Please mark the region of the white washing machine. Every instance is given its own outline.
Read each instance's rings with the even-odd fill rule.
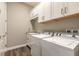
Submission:
[[[75,40],[72,40],[66,37],[67,38],[63,37],[54,36],[54,37],[42,39],[44,40],[41,42],[42,46],[42,55],[45,56],[74,56],[77,55],[75,56],[79,55],[78,51],[79,53],[79,42]]]
[[[41,56],[42,54],[41,41],[44,37],[45,38],[49,37],[49,35],[41,34],[36,34],[34,35],[30,35],[30,42],[31,52],[32,56]]]

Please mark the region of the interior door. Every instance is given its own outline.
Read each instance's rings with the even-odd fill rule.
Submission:
[[[0,39],[1,39],[0,44],[0,48],[4,48],[7,43],[7,34],[6,36],[7,30],[7,11],[6,7],[7,9],[6,3],[2,3],[1,1],[0,6],[0,34],[1,38]]]

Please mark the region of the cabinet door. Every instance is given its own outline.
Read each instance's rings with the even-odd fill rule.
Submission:
[[[32,44],[31,48],[31,52],[32,56],[40,56],[40,46],[36,45],[37,44]]]
[[[41,55],[40,46],[40,40],[37,38],[33,36],[30,37],[31,43],[31,52],[32,56],[40,56]]]
[[[31,19],[36,17],[38,13],[38,6],[36,6],[36,7],[32,9],[31,14]]]
[[[79,13],[79,2],[68,2],[68,15],[75,14],[75,13]]]
[[[64,2],[55,2],[53,3],[54,9],[53,7],[54,11],[54,17],[52,18],[56,18],[64,16],[64,8],[63,10],[64,6]]]
[[[7,8],[6,3],[0,3],[0,25],[1,23],[0,27],[1,29],[0,30],[0,34],[3,35],[4,35],[7,30]]]
[[[48,2],[44,3],[44,12],[45,20],[43,21],[47,21],[51,19],[52,13],[52,8],[51,10],[52,7],[51,2]]]
[[[38,7],[39,7],[38,16],[38,21],[39,23],[44,21],[44,6],[43,8],[44,4],[45,3],[40,3]]]
[[[6,34],[7,30],[7,7],[6,3],[2,3],[1,1],[0,6],[0,36],[1,36],[0,40],[1,38],[0,43],[0,48],[4,48],[7,43],[7,38]]]

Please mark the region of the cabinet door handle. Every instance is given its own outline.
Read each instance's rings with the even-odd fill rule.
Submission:
[[[67,14],[68,10],[67,6],[66,8],[65,6],[65,14]]]
[[[63,7],[61,10],[61,14],[63,15]]]
[[[65,10],[65,15],[66,13],[66,7],[64,8]]]

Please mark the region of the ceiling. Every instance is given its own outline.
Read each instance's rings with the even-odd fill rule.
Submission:
[[[25,3],[33,7],[34,7],[40,3],[41,2],[23,2]]]

